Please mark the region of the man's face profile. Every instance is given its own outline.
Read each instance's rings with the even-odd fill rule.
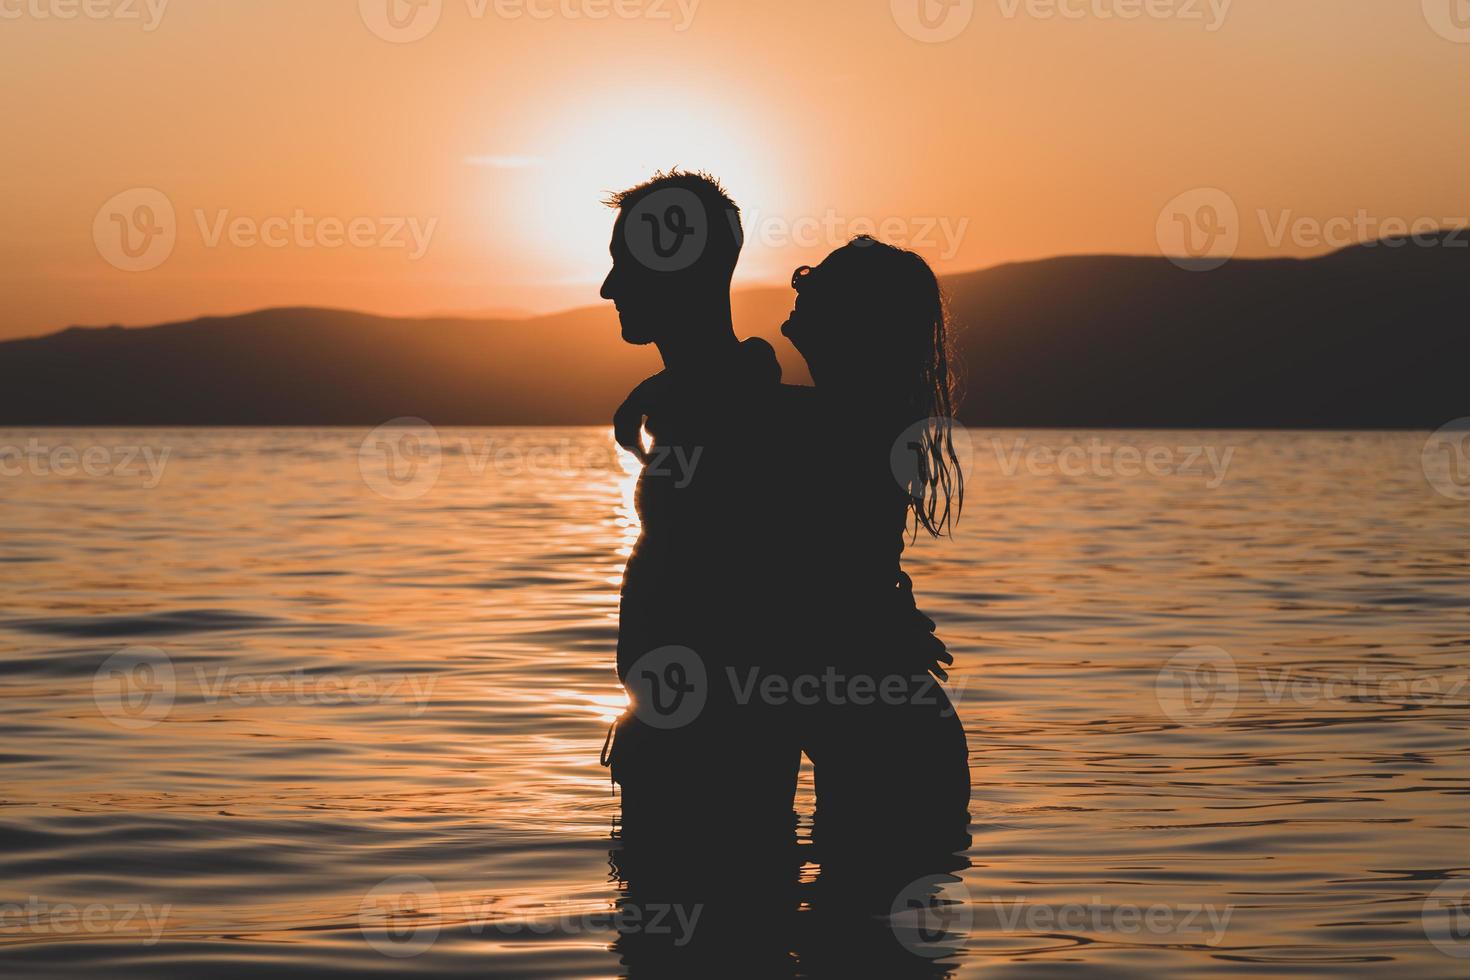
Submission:
[[[658,340],[658,316],[655,308],[658,291],[651,271],[633,255],[627,241],[626,233],[627,213],[621,210],[614,227],[610,248],[612,267],[601,289],[602,298],[613,302],[618,312],[624,341],[634,345],[646,345]]]

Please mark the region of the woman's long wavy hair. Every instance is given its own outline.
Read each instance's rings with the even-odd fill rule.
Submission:
[[[951,531],[963,508],[964,474],[954,443],[958,397],[949,305],[935,273],[920,255],[862,235],[831,255],[819,270],[823,279],[834,276],[834,285],[844,295],[845,319],[862,327],[862,336],[848,338],[847,346],[861,374],[868,404],[881,413],[881,423],[894,435],[893,468],[900,483],[905,483],[915,524],[936,537]]]

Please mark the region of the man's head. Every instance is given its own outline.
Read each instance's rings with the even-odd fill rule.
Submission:
[[[739,208],[716,180],[706,174],[675,171],[655,175],[650,181],[612,196],[607,203],[618,211],[610,248],[613,264],[600,295],[616,304],[625,342],[640,345],[665,341],[674,330],[699,329],[697,319],[714,304],[728,304],[730,285],[743,242]]]

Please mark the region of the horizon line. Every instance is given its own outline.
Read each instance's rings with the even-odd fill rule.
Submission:
[[[359,308],[305,304],[268,305],[226,312],[199,313],[183,319],[135,323],[73,323],[0,339],[0,346],[12,342],[42,339],[75,330],[137,330],[194,323],[202,320],[233,319],[266,313],[288,311],[313,311],[343,313],[394,320],[477,320],[487,322],[522,323],[600,308],[597,304],[588,303],[543,311],[521,310],[514,316],[488,316],[472,311],[457,312],[441,310],[421,313],[381,313]],[[1116,259],[1161,261],[1183,267],[1209,259],[1162,254],[1081,252],[1058,254],[1039,258],[1010,260],[967,270],[938,274],[941,281],[983,274],[1017,266],[1072,260]],[[1315,255],[1235,255],[1228,258],[1227,263],[1262,262],[1306,263],[1330,258],[1351,251],[1412,237],[1406,234],[1373,239],[1331,249]],[[779,279],[741,280],[736,278],[732,294],[737,294],[790,288]],[[1438,237],[1465,229],[1444,227],[1418,237]],[[557,285],[580,285],[582,281],[572,280]],[[586,280],[589,286],[596,280]]]

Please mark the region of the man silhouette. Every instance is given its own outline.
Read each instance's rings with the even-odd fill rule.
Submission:
[[[775,353],[765,341],[736,339],[729,291],[742,244],[739,208],[713,177],[675,170],[615,196],[608,203],[619,210],[611,242],[612,267],[600,294],[616,305],[625,342],[658,347],[665,370],[635,389],[614,419],[618,441],[645,461],[635,497],[642,528],[623,577],[617,667],[632,706],[612,732],[608,758],[623,795],[624,862],[641,849],[641,868],[683,854],[702,837],[732,834],[761,843],[750,855],[770,860],[790,857],[792,806],[800,750],[756,704],[737,711],[727,673],[771,641],[772,623],[762,618],[769,581],[771,508],[773,473],[763,443],[769,434],[781,385]],[[641,442],[645,424],[653,444]]]

